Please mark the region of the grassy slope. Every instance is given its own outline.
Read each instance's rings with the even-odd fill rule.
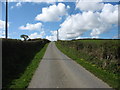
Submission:
[[[39,63],[43,56],[45,52],[48,45],[49,44],[46,44],[43,49],[38,52],[35,56],[32,61],[28,66],[25,71],[21,76],[19,79],[13,80],[12,85],[8,86],[11,88],[27,88],[27,86],[28,86],[31,79],[35,71],[39,64]]]
[[[111,87],[116,88],[120,88],[119,84],[118,75],[116,75],[112,73],[106,72],[108,71],[103,70],[100,68],[96,67],[96,66],[91,64],[85,60],[81,58],[78,58],[75,53],[76,51],[73,49],[67,48],[69,47],[65,48],[67,47],[63,47],[58,43],[56,43],[56,46],[65,54],[69,57],[71,58],[81,65],[88,70],[101,79],[110,85]]]

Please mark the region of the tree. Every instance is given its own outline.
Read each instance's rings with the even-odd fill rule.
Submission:
[[[22,35],[19,37],[24,38],[24,42],[25,41],[29,38],[28,35]]]

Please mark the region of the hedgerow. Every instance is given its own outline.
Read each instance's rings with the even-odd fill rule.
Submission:
[[[4,88],[9,87],[9,85],[12,81],[13,80],[19,78],[21,75],[25,70],[28,65],[29,65],[36,54],[38,52],[43,48],[45,44],[49,42],[48,40],[44,39],[45,40],[40,39],[28,41],[23,41],[15,39],[2,39],[2,87]]]

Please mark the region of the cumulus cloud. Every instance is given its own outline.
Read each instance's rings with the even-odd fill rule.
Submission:
[[[57,31],[50,31],[52,35],[50,36],[46,36],[46,40],[47,39],[51,41],[56,41],[57,39]]]
[[[95,18],[98,17],[98,14],[94,14],[94,13],[90,11],[88,12],[83,12],[81,15],[80,13],[75,15],[70,16],[60,25],[61,27],[59,30],[61,40],[62,39],[69,39],[76,38],[81,35],[88,30],[90,30],[95,27],[97,28],[99,26],[99,22],[98,19]]]
[[[103,3],[102,2],[101,4],[102,0],[93,0],[95,1],[91,0],[93,1],[84,0],[80,0],[80,1],[76,3],[76,8],[78,8],[83,11],[98,11],[102,9],[104,5]]]
[[[99,13],[100,22],[100,24],[101,22],[100,27],[93,29],[91,33],[91,36],[95,37],[99,35],[105,31],[109,30],[112,26],[114,24],[118,25],[118,5],[112,6],[114,5],[109,4],[105,4],[103,8],[101,13]]]
[[[35,18],[35,20],[47,22],[53,21],[57,21],[61,20],[62,16],[66,15],[66,8],[64,4],[62,3],[57,4],[59,5],[52,5],[48,7],[42,8],[42,13],[37,15]]]
[[[117,26],[118,20],[118,5],[105,4],[102,10],[100,11],[102,12],[95,12],[91,11],[91,10],[86,12],[85,10],[84,12],[69,16],[60,26],[59,33],[60,39],[71,39],[76,38],[83,35],[86,31],[91,31],[90,35],[92,36],[90,37],[97,38],[98,38],[100,34],[101,34],[107,31],[111,28],[113,24],[116,24]]]
[[[101,14],[100,12],[100,16],[103,21],[104,22],[112,24],[118,24],[118,5],[105,4],[103,8]]]
[[[36,32],[30,35],[29,36],[30,39],[39,38],[43,38],[43,37],[45,34],[45,32],[43,31],[39,34]]]
[[[42,23],[31,24],[27,23],[26,26],[20,26],[19,29],[24,30],[42,30]]]

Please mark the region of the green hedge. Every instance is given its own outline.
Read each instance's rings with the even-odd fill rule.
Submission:
[[[45,39],[46,40],[38,40],[28,41],[24,41],[13,39],[2,39],[2,79],[3,77],[2,82],[2,87],[4,88],[9,87],[9,83],[10,84],[12,80],[19,78],[23,72],[24,72],[26,68],[32,60],[36,54],[38,52],[43,48],[45,44],[49,42],[49,41]]]
[[[103,69],[108,70],[110,72],[114,73],[118,73],[120,68],[119,66],[120,64],[119,60],[120,58],[120,53],[119,55],[120,49],[120,45],[119,40],[100,40],[94,39],[96,40],[80,40],[64,41],[60,41],[56,43],[58,43],[63,47],[69,48],[66,50],[70,51],[68,50],[72,49],[75,51],[72,53],[76,55],[76,57],[82,58],[88,61],[93,64],[97,65],[97,66],[102,68]]]

